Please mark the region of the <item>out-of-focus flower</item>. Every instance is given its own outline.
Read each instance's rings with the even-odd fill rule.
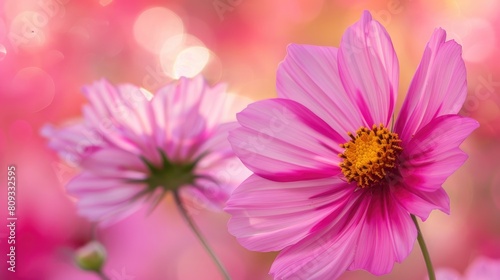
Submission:
[[[78,198],[78,209],[80,214],[94,221],[114,221],[134,211],[146,202],[157,203],[167,191],[189,192],[201,205],[216,209],[220,209],[234,187],[246,177],[246,170],[234,155],[227,140],[228,130],[236,126],[236,122],[228,122],[234,114],[233,110],[241,109],[245,105],[238,97],[226,93],[224,84],[210,88],[201,76],[192,79],[182,78],[176,83],[170,84],[160,89],[154,96],[145,90],[131,85],[121,85],[116,88],[103,79],[84,89],[85,95],[91,103],[83,108],[84,121],[59,129],[48,125],[42,129],[42,134],[51,140],[49,145],[67,160],[81,167],[84,170],[67,184],[67,191]]]
[[[479,125],[475,120],[457,115],[466,97],[466,73],[460,47],[455,41],[445,41],[446,32],[437,28],[428,43],[397,120],[392,124],[396,96],[398,91],[399,65],[391,40],[386,30],[365,11],[360,21],[349,28],[344,35],[339,48],[290,44],[287,56],[277,71],[277,87],[279,98],[256,102],[237,115],[240,126],[231,132],[229,139],[236,154],[254,174],[239,186],[230,197],[226,209],[232,216],[228,228],[246,248],[258,251],[281,251],[269,271],[277,279],[334,279],[346,270],[364,269],[378,276],[390,272],[394,263],[405,259],[413,247],[417,232],[410,213],[425,220],[434,208],[449,214],[449,198],[441,185],[468,157],[458,148],[462,141]]]
[[[460,273],[452,269],[441,268],[436,271],[436,276],[437,280],[496,280],[500,278],[500,260],[496,260],[483,257],[479,257],[474,260],[466,271],[463,277],[460,274]]]
[[[78,249],[75,253],[75,261],[78,266],[82,269],[91,271],[100,272],[104,263],[106,259],[106,252],[103,246],[99,242],[95,241],[91,241],[82,247]]]

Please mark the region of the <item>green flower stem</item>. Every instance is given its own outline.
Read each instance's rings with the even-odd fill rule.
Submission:
[[[106,274],[102,272],[102,270],[98,271],[96,273],[101,279],[102,280],[109,280],[111,279],[107,276],[106,275]]]
[[[414,222],[418,232],[418,236],[417,239],[423,255],[426,265],[429,277],[429,280],[436,280],[436,278],[432,263],[429,252],[426,245],[416,217],[412,214],[411,216],[413,221]]]
[[[181,201],[178,191],[173,191],[173,195],[177,206],[179,210],[183,217],[197,237],[214,262],[217,266],[224,278],[224,279],[229,280],[231,279],[227,271],[222,264],[208,244],[197,227],[189,216],[186,209]]]

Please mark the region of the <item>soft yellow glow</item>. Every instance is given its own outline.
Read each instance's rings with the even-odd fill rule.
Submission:
[[[202,71],[208,62],[210,57],[210,53],[208,49],[204,47],[200,46],[196,46],[187,48],[180,52],[173,66],[173,73],[175,78],[178,78],[182,76],[187,77],[193,77]]]
[[[163,44],[172,37],[184,33],[184,26],[180,17],[173,12],[165,8],[159,7],[155,7],[144,11],[139,15],[134,24],[133,30],[135,39],[142,47],[151,52],[158,54],[161,49]]]
[[[181,76],[191,77],[202,71],[206,64],[207,64],[210,57],[210,51],[205,46],[201,40],[194,36],[187,34],[182,34],[170,38],[164,43],[160,52],[160,61],[163,72],[170,77],[177,78]]]

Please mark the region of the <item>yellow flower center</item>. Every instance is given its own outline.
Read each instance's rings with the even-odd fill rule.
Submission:
[[[395,167],[396,161],[398,156],[403,149],[400,145],[401,141],[396,133],[391,132],[381,124],[379,126],[373,125],[372,130],[362,126],[354,135],[348,131],[348,134],[352,139],[348,142],[340,146],[346,150],[340,155],[343,160],[340,166],[343,173],[349,182],[356,181],[359,187],[364,188],[375,185],[385,178],[389,170]]]

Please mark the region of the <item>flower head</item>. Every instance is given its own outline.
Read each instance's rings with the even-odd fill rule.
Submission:
[[[84,120],[59,129],[49,126],[43,128],[42,133],[50,139],[49,145],[68,161],[82,168],[82,172],[68,183],[67,190],[78,199],[78,207],[80,214],[94,221],[114,221],[134,211],[145,202],[158,202],[167,191],[178,191],[191,194],[199,203],[210,208],[220,209],[235,186],[246,177],[246,170],[233,153],[227,139],[228,130],[235,127],[236,122],[229,122],[236,111],[244,106],[244,102],[235,96],[227,94],[223,85],[209,87],[201,76],[192,79],[182,78],[176,83],[170,84],[162,88],[154,95],[141,88],[130,85],[113,86],[103,79],[84,89],[85,94],[90,103],[83,108]]]
[[[229,140],[240,159],[254,173],[233,192],[225,208],[232,216],[228,228],[246,248],[259,251],[281,251],[269,271],[277,279],[334,279],[346,270],[363,269],[377,275],[390,272],[394,263],[405,259],[413,247],[417,232],[410,213],[425,220],[434,208],[449,214],[449,199],[441,184],[468,158],[458,147],[462,142],[478,125],[477,121],[457,115],[466,97],[466,74],[460,46],[455,41],[445,41],[446,32],[437,28],[428,43],[399,115],[393,125],[393,115],[398,89],[399,65],[391,40],[386,30],[365,11],[360,21],[347,29],[338,48],[292,44],[284,61],[280,64],[277,75],[278,98],[253,103],[237,115],[240,126],[230,132]]]

